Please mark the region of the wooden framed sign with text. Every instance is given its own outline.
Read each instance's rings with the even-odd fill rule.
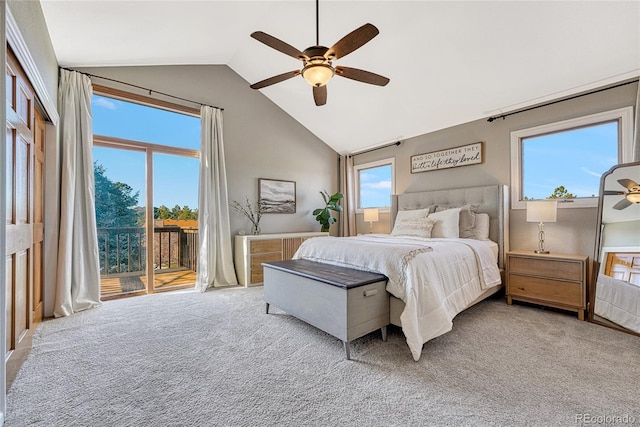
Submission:
[[[463,166],[483,163],[484,158],[483,147],[483,141],[471,144],[438,151],[411,156],[411,173],[423,172]]]

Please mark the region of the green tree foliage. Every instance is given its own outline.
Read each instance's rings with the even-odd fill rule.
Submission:
[[[101,165],[96,162],[94,166],[95,192],[95,203],[97,226],[99,228],[137,226],[139,216],[136,210],[138,204],[139,192],[134,192],[132,187],[125,183],[111,181],[106,175],[106,169]]]
[[[550,199],[563,199],[576,198],[577,196],[571,193],[569,193],[567,189],[562,185],[554,189],[554,191],[551,195],[546,198]]]
[[[136,271],[144,271],[144,251],[142,247],[142,240],[144,232],[139,226],[144,223],[144,209],[138,208],[139,193],[126,183],[112,181],[107,177],[105,167],[95,162],[94,167],[95,193],[95,205],[101,273],[120,273]]]
[[[154,219],[166,219],[189,220],[198,220],[198,209],[192,209],[186,205],[182,206],[176,205],[171,209],[164,205],[160,205],[162,206],[154,208]]]

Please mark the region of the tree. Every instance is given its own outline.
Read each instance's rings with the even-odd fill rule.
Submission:
[[[138,204],[139,191],[134,192],[133,188],[125,183],[112,181],[106,175],[106,169],[101,165],[96,162],[94,166],[95,194],[95,204],[97,228],[138,226],[138,213],[135,211]]]
[[[562,185],[554,189],[554,191],[551,195],[546,198],[550,199],[563,199],[576,198],[577,196],[571,193],[569,193],[567,189]]]
[[[141,241],[143,233],[139,228],[140,214],[138,204],[139,191],[134,192],[133,188],[125,183],[112,181],[106,175],[106,168],[95,161],[94,167],[96,223],[99,230],[98,240],[100,255],[101,273],[107,273],[138,271],[144,271],[144,260]]]

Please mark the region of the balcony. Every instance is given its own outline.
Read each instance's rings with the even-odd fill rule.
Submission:
[[[98,228],[98,240],[101,281],[101,296],[105,298],[127,294],[143,294],[148,292],[169,290],[193,287],[195,283],[198,252],[198,232],[196,220],[190,226],[168,225],[158,220],[153,233],[153,287],[148,287],[146,272],[147,243],[145,227],[124,227]]]

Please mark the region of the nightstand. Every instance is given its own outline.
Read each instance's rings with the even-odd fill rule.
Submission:
[[[506,288],[507,304],[511,305],[513,300],[523,301],[577,312],[579,320],[584,320],[584,314],[586,307],[586,285],[588,256],[564,254],[538,254],[532,251],[512,251],[507,253],[507,284]]]

